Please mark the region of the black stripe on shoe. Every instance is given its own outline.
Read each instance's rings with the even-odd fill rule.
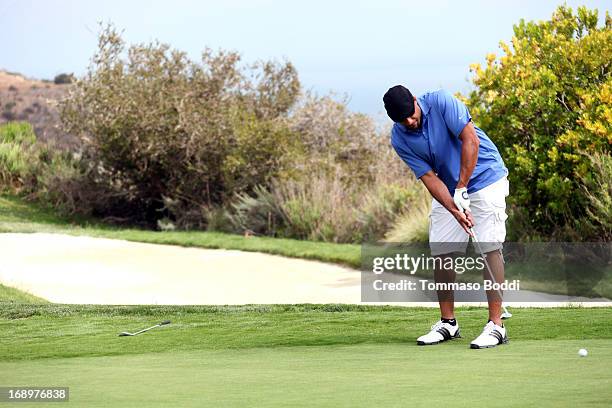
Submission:
[[[501,333],[495,329],[489,334],[492,336],[496,338],[498,342],[498,344],[500,344],[502,343],[503,337]]]
[[[443,336],[444,340],[448,340],[451,339],[451,335],[448,329],[444,327],[440,327],[442,328],[437,329],[437,332],[441,334]]]

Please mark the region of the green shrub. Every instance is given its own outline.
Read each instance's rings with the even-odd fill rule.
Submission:
[[[95,213],[95,209],[109,199],[102,189],[97,186],[88,176],[88,172],[85,164],[71,152],[62,151],[48,145],[39,145],[36,152],[37,154],[36,179],[30,183],[30,197],[53,207],[61,213],[66,214],[78,214],[91,215]]]
[[[286,236],[283,231],[286,224],[282,210],[274,195],[263,186],[259,186],[254,189],[252,195],[245,193],[238,193],[231,205],[231,209],[226,212],[226,217],[232,226],[235,232],[240,232],[251,231],[257,234],[273,236]]]
[[[592,237],[598,237],[599,239],[607,242],[612,241],[612,156],[599,153],[591,156],[592,170],[592,177],[584,182],[583,192],[588,199],[587,212],[588,216],[582,220],[585,230],[584,235]]]
[[[256,114],[247,112],[238,112],[233,121],[233,129],[232,142],[228,147],[221,169],[221,173],[225,188],[227,194],[253,191],[256,186],[269,186],[273,178],[286,176],[290,173],[292,164],[297,158],[297,153],[299,146],[296,135],[283,125],[270,121],[261,120],[257,118]]]
[[[238,192],[252,192],[255,187],[283,174],[297,144],[284,119],[299,94],[299,83],[295,69],[290,63],[261,62],[247,67],[239,66],[240,56],[232,52],[203,51],[201,64],[190,60],[185,53],[158,42],[130,46],[127,50],[123,41],[111,26],[100,33],[98,50],[85,77],[75,83],[61,107],[61,117],[66,130],[82,138],[85,158],[91,165],[94,182],[115,197],[108,208],[100,210],[103,215],[156,225],[156,219],[168,218],[182,228],[200,228],[206,226],[205,215],[210,208],[222,206]]]
[[[28,169],[28,161],[24,152],[20,145],[12,143],[0,143],[0,180],[4,188],[15,185],[13,184],[20,180],[26,173]]]
[[[93,213],[91,203],[103,203],[105,198],[100,188],[96,188],[87,175],[87,167],[83,161],[73,153],[60,150],[50,142],[43,143],[38,141],[30,124],[22,121],[0,125],[0,190],[25,196],[53,206],[58,210],[65,213]]]
[[[36,158],[33,152],[33,145],[36,141],[36,137],[32,127],[29,123],[21,122],[9,122],[0,126],[0,189],[7,191],[16,192],[21,191],[28,180],[30,180],[35,172]]]
[[[592,168],[589,158],[580,152],[611,154],[612,150],[612,81],[608,64],[612,53],[612,20],[607,13],[605,27],[597,27],[598,14],[583,7],[578,8],[576,16],[567,6],[560,6],[550,20],[537,23],[521,21],[514,29],[512,47],[502,42],[503,56],[488,55],[485,70],[476,63],[472,68],[477,89],[470,94],[466,101],[477,122],[492,138],[499,148],[510,171],[509,177],[512,188],[510,203],[516,206],[525,223],[534,233],[549,237],[568,238],[563,232],[572,231],[588,216],[587,210],[590,200],[583,182],[591,178]]]

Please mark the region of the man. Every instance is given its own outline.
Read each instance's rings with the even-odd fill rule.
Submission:
[[[504,269],[501,251],[505,236],[505,198],[508,194],[507,170],[497,148],[485,133],[473,124],[467,107],[448,92],[441,90],[426,93],[416,99],[406,87],[398,85],[389,89],[383,99],[387,114],[395,122],[391,133],[391,143],[398,155],[424,184],[433,197],[430,218],[429,242],[432,256],[449,256],[453,253],[464,252],[467,247],[472,227],[481,244],[494,277],[488,276],[488,270],[483,271],[485,279],[503,282]],[[429,345],[460,337],[459,327],[454,314],[454,295],[452,291],[438,291],[441,319],[431,327],[431,331],[417,339],[418,345]],[[489,319],[482,333],[470,344],[470,348],[489,348],[508,342],[507,332],[501,320],[502,301],[497,291],[487,291]],[[455,275],[453,270],[436,270],[434,276],[436,281],[454,281]]]

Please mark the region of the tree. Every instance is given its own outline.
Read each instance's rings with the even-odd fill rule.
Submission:
[[[54,77],[54,83],[59,85],[64,84],[69,84],[73,83],[75,79],[74,74],[70,73],[70,74],[66,73],[62,73],[57,75]]]
[[[86,75],[74,84],[61,107],[61,118],[66,130],[82,138],[85,160],[90,164],[92,181],[113,196],[104,202],[111,203],[111,207],[100,209],[98,215],[111,216],[154,225],[158,219],[169,217],[183,227],[202,227],[206,224],[205,214],[211,207],[221,205],[236,193],[252,191],[257,185],[265,184],[282,172],[289,160],[295,141],[284,121],[288,111],[297,99],[300,87],[295,68],[290,63],[262,62],[242,68],[239,53],[205,49],[199,63],[189,59],[185,53],[158,42],[133,45],[128,48],[111,25],[100,32],[98,48]]]
[[[580,7],[575,15],[571,8],[560,6],[553,14],[551,20],[542,22],[526,22],[522,20],[515,26],[511,45],[501,42],[502,56],[488,54],[484,68],[478,64],[472,64],[473,82],[477,88],[464,98],[476,121],[492,138],[498,146],[510,172],[509,176],[512,188],[511,202],[521,209],[535,231],[550,236],[562,230],[555,226],[561,225],[567,231],[577,226],[582,218],[588,216],[586,209],[589,201],[585,188],[593,177],[590,155],[598,152],[608,156],[612,150],[612,79],[610,75],[610,56],[612,52],[612,21],[607,12],[604,27],[598,27],[598,11]]]

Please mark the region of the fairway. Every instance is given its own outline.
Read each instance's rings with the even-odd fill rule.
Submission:
[[[88,407],[117,406],[179,406],[183,407],[210,406],[430,406],[434,405],[471,406],[609,406],[612,400],[612,330],[609,325],[612,315],[611,308],[513,309],[515,316],[507,322],[511,344],[488,350],[469,350],[470,339],[480,332],[486,312],[480,308],[460,308],[457,313],[464,339],[436,346],[418,347],[414,340],[436,317],[437,311],[431,309],[340,305],[262,305],[215,307],[117,306],[20,305],[3,303],[0,308],[0,381],[3,385],[70,386],[70,405]],[[120,331],[142,328],[166,318],[172,320],[171,324],[136,337],[116,337]],[[579,348],[588,348],[589,356],[581,359],[577,354]],[[44,406],[37,403],[18,406]]]

